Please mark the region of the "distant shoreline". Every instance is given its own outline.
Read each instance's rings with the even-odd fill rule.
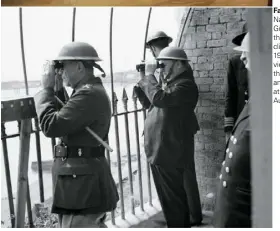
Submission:
[[[136,83],[139,79],[138,72],[136,71],[128,71],[124,72],[118,72],[114,73],[113,78],[114,76],[114,83]],[[12,80],[10,81],[1,81],[1,90],[7,90],[24,89],[25,87],[25,83],[24,81]],[[41,84],[40,80],[32,80],[28,81],[28,87],[31,88],[37,88],[41,86]],[[111,81],[111,77],[112,76],[108,75],[104,78],[102,78],[103,83],[110,83]]]

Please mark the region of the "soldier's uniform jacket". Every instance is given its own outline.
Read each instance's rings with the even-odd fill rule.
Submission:
[[[241,55],[236,55],[229,60],[227,79],[226,90],[225,112],[224,125],[224,131],[229,132],[232,130],[235,123],[245,104],[249,97],[248,78],[247,70],[244,64],[240,59]]]
[[[88,83],[77,88],[65,105],[58,112],[56,109],[57,105],[54,90],[50,88],[44,89],[37,93],[34,97],[36,109],[42,132],[48,137],[60,137],[70,151],[71,150],[77,156],[65,159],[59,158],[54,158],[52,170],[53,178],[53,201],[52,212],[64,214],[73,213],[96,213],[110,211],[116,208],[116,204],[119,199],[115,183],[111,174],[110,169],[104,154],[105,150],[99,144],[85,129],[86,126],[90,127],[94,132],[105,140],[109,131],[111,116],[110,100],[99,78],[92,77]],[[102,155],[97,158],[92,158],[97,154],[91,150],[97,150],[98,146],[101,150]]]
[[[144,139],[145,151],[148,161],[152,164],[167,167],[187,167],[188,159],[193,157],[194,153],[193,146],[193,136],[199,128],[196,116],[194,112],[198,99],[198,89],[193,77],[193,73],[190,67],[189,69],[168,82],[164,90],[158,83],[154,75],[145,76],[138,84],[146,96],[141,97],[143,98],[147,97],[150,105],[145,122],[144,131]]]
[[[233,129],[232,135],[227,144],[226,151],[226,157],[223,163],[219,181],[217,197],[216,198],[216,202],[214,218],[214,227],[251,227],[251,175],[250,152],[250,132],[249,118],[250,102],[244,106],[244,107]]]

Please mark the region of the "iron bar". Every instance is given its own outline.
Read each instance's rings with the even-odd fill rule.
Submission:
[[[10,168],[8,155],[7,142],[7,141],[4,137],[4,139],[2,139],[2,145],[4,160],[5,171],[6,177],[7,190],[9,203],[10,215],[12,228],[16,227],[15,226],[15,212],[13,198],[12,185],[11,183]],[[3,123],[1,123],[1,132],[5,137],[6,131],[5,124]]]
[[[112,48],[112,44],[113,28],[113,16],[114,10],[112,6],[110,14],[110,22],[109,41],[109,46],[110,62],[110,69],[111,85],[111,92],[112,98],[111,96],[112,101],[112,105],[113,115],[115,115],[114,106],[114,100],[113,102],[114,96],[114,82],[113,65],[113,61],[112,57],[113,53]]]
[[[76,41],[75,40],[75,29],[76,15],[76,7],[74,7],[73,10],[72,25],[72,42]]]
[[[147,23],[146,24],[146,29],[144,43],[144,49],[143,56],[143,60],[145,60],[146,56],[146,44],[148,33],[150,21],[151,14],[152,8],[151,6],[148,13]]]
[[[106,155],[108,163],[110,169],[111,171],[111,162],[109,150],[106,149]],[[111,214],[112,224],[115,225],[115,211],[111,211]],[[109,139],[107,139],[107,142],[109,146]]]
[[[23,30],[22,13],[22,9],[20,6],[19,11],[19,17],[20,33],[21,48],[22,60],[23,68],[25,84],[26,95],[30,95],[29,94],[28,82],[27,77],[26,65],[25,58],[24,43],[23,34]]]
[[[150,169],[150,165],[148,161],[146,159],[146,168],[147,172],[148,188],[149,199],[149,203],[152,207],[152,197],[151,182],[151,178]],[[146,109],[143,109],[143,116],[145,122],[146,116]]]
[[[41,151],[40,138],[40,134],[38,118],[36,118],[34,119],[35,123],[35,130],[36,148],[37,154],[38,172],[39,187],[40,195],[40,202],[43,203],[44,201],[44,194],[43,177],[42,168]]]
[[[190,17],[189,17],[193,10],[191,9],[193,8],[189,8],[188,11],[187,15],[184,22],[182,29],[181,27],[181,32],[177,46],[180,47],[181,45],[182,38],[184,33],[185,27],[186,29],[187,21],[189,24],[190,20]]]
[[[149,202],[150,206],[152,206],[152,197],[151,182],[150,165],[148,161],[146,159],[146,164],[147,178],[148,186]],[[152,10],[151,6],[148,13],[148,15],[146,27],[145,39],[144,43],[144,47],[143,60],[145,60],[146,56],[146,44],[148,32],[150,23],[150,19]],[[147,110],[143,109],[143,116],[145,122],[146,116],[146,111]]]
[[[135,128],[136,138],[137,152],[138,170],[138,181],[139,185],[140,201],[140,207],[143,212],[144,210],[143,194],[142,181],[142,177],[141,160],[140,150],[139,133],[138,121],[137,106],[137,97],[134,91],[133,90],[133,95],[132,97],[134,105],[134,112]]]
[[[118,174],[120,191],[121,209],[121,215],[122,219],[125,219],[124,202],[123,188],[122,181],[121,161],[120,148],[119,135],[118,118],[115,114],[114,116],[115,128],[116,142],[117,156],[118,170]],[[117,114],[117,104],[118,100],[115,91],[113,95],[114,110]]]
[[[133,188],[133,179],[132,172],[131,159],[130,140],[129,130],[128,119],[128,114],[126,114],[124,115],[125,129],[126,141],[127,153],[128,169],[128,173],[130,188],[130,195],[131,213],[135,215],[134,195]],[[128,99],[127,94],[125,88],[123,90],[123,94],[122,101],[123,99],[124,110],[127,111],[127,105]]]
[[[28,175],[27,178],[27,202],[26,200],[27,206],[27,210],[29,221],[30,228],[33,228],[34,226],[33,222],[32,209],[31,202],[30,191],[29,184]]]

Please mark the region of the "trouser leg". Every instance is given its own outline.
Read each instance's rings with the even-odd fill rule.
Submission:
[[[193,162],[193,165],[185,169],[183,179],[184,177],[184,186],[187,197],[189,207],[191,224],[192,223],[198,223],[202,221],[202,211],[200,197],[198,186],[195,169],[195,165]]]
[[[166,221],[168,227],[190,227],[190,218],[187,197],[184,188],[184,184],[183,179],[184,171],[176,169],[168,170],[162,168],[158,166],[151,165],[152,172],[154,179],[155,184],[158,194],[161,205]]]
[[[107,228],[107,227],[104,222],[105,221],[104,216],[106,216],[106,213],[100,213],[96,214],[66,214],[62,215],[62,223],[61,228]]]

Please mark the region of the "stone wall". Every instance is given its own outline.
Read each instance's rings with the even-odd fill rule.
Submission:
[[[184,28],[181,46],[186,52],[190,60],[190,63],[193,69],[196,82],[199,88],[200,95],[196,110],[197,117],[201,128],[197,134],[195,139],[197,176],[199,185],[202,203],[204,210],[213,210],[217,180],[220,171],[225,145],[225,135],[223,129],[224,117],[225,88],[228,60],[237,53],[232,49],[234,46],[231,42],[232,38],[241,32],[246,19],[247,10],[239,8],[192,8],[189,18],[189,24]],[[185,15],[182,20],[182,26],[188,11],[187,9]]]

